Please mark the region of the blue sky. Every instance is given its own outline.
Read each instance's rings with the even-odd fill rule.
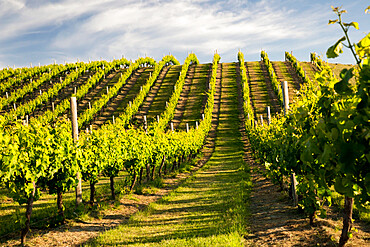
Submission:
[[[292,51],[299,60],[308,61],[310,52],[325,54],[327,48],[343,35],[338,25],[328,25],[328,20],[337,18],[329,6],[342,6],[349,12],[343,15],[344,22],[359,21],[360,31],[352,30],[350,34],[354,43],[370,31],[370,14],[364,14],[365,8],[370,5],[370,1],[361,0],[357,1],[281,0],[204,0],[192,1],[170,0],[165,1],[157,0],[142,1],[138,0],[56,0],[49,1],[37,0],[0,0],[0,68],[14,65],[18,67],[41,64],[72,62],[79,60],[83,61],[104,59],[109,60],[123,56],[129,59],[135,59],[139,56],[147,55],[159,60],[165,54],[174,54],[182,64],[189,51],[193,51],[202,63],[211,62],[213,54],[216,49],[221,56],[223,62],[236,61],[237,52],[240,48],[248,61],[259,60],[260,49],[266,50],[271,60],[283,60],[284,51]],[[353,59],[347,50],[340,58],[328,60],[332,62],[353,63]]]

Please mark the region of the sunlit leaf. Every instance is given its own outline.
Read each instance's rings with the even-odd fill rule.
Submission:
[[[365,9],[365,13],[366,13],[370,12],[370,5]]]
[[[346,40],[345,36],[342,37],[342,38],[338,40],[335,44],[328,49],[326,53],[328,59],[329,58],[334,58],[338,57],[340,53],[343,53],[343,49],[342,51],[343,46],[342,41]]]
[[[368,34],[358,42],[357,46],[362,47],[369,47],[370,45],[370,33]]]
[[[370,33],[367,35],[358,42],[355,46],[356,52],[361,59],[362,59],[370,54]]]
[[[338,19],[334,19],[336,20],[329,20],[328,24],[330,25],[331,24],[337,23],[338,21]]]
[[[343,23],[343,25],[347,27],[352,26],[356,29],[359,30],[359,24],[356,22],[352,22],[350,23]]]

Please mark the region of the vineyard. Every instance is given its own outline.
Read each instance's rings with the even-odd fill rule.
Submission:
[[[0,173],[0,240],[2,245],[80,245],[95,246],[118,245],[178,246],[301,245],[334,245],[364,246],[369,244],[370,196],[369,112],[368,93],[370,77],[367,60],[360,67],[328,64],[312,52],[310,62],[299,62],[291,53],[285,52],[285,61],[270,61],[267,51],[261,51],[261,61],[245,62],[243,53],[239,52],[235,63],[221,63],[221,57],[215,52],[212,63],[200,64],[195,54],[190,53],[182,64],[172,55],[164,56],[159,62],[147,56],[131,61],[122,58],[118,60],[81,62],[16,69],[6,68],[0,71],[0,148],[1,152]],[[353,224],[352,217],[359,220]]]

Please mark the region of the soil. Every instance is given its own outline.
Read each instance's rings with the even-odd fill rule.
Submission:
[[[252,104],[253,109],[255,113],[255,119],[258,119],[259,115],[263,115],[264,119],[267,119],[266,107],[270,106],[271,115],[275,114],[280,112],[280,106],[278,102],[277,98],[272,88],[271,82],[269,78],[268,73],[263,63],[264,62],[246,62],[245,65],[247,70],[248,82],[250,86],[250,97]]]
[[[289,102],[293,104],[293,100],[296,94],[296,91],[299,90],[300,85],[300,81],[298,77],[295,73],[291,71],[290,64],[287,62],[272,62],[272,65],[276,74],[277,78],[279,82],[287,81],[288,84]]]
[[[54,102],[55,107],[65,99],[71,97],[74,93],[74,91],[76,86],[76,90],[87,82],[89,78],[89,76],[93,76],[96,72],[85,72],[76,79],[76,80],[60,90],[57,95],[49,99],[48,102],[42,104],[37,107],[36,108],[32,113],[32,117],[37,117],[43,114],[48,110],[52,110],[52,102]],[[51,83],[46,83],[49,84]],[[49,85],[52,86],[54,85]]]
[[[133,88],[138,81],[143,72],[147,70],[152,70],[152,68],[140,68],[134,72],[132,77],[126,82],[118,92],[117,95],[110,99],[106,106],[103,107],[98,115],[95,116],[94,119],[91,124],[92,124],[94,129],[97,128],[105,123],[109,120],[112,120],[112,116],[119,116],[122,112],[119,111],[119,108],[123,108],[122,107],[127,101],[127,96],[129,93]]]
[[[343,69],[347,69],[348,70],[355,67],[355,65],[349,64],[343,64],[333,63],[329,63],[329,65],[331,68],[335,76],[339,81],[341,79],[340,74]],[[349,82],[353,85],[357,84],[354,77],[349,80]]]
[[[105,78],[102,79],[91,88],[88,93],[86,93],[84,97],[78,101],[78,111],[81,112],[85,111],[89,106],[89,101],[91,105],[93,100],[101,95],[101,94],[106,93],[106,88],[113,80],[117,82],[120,76],[122,72],[122,74],[126,71],[123,69],[121,69],[117,71],[114,70],[113,72],[107,74]]]
[[[196,122],[200,123],[208,97],[206,92],[208,92],[209,88],[209,83],[211,75],[212,69],[212,64],[204,64],[202,65],[195,65],[195,69],[194,74],[187,98],[186,104],[183,110],[184,111],[180,122],[176,129],[182,130],[186,130],[186,123],[191,128],[196,126]]]
[[[188,99],[188,95],[190,91],[191,85],[192,84],[195,73],[195,69],[196,65],[192,64],[194,65],[190,65],[188,70],[183,88],[181,92],[180,97],[176,106],[173,119],[172,121],[173,123],[174,129],[177,129],[182,119]]]
[[[150,108],[163,82],[163,81],[167,74],[171,66],[167,66],[163,68],[154,84],[151,88],[138,112],[133,118],[133,122],[136,122],[138,126],[142,125],[145,116],[147,115]]]
[[[60,77],[63,81],[67,75],[64,71],[51,78],[51,80],[43,82],[43,83],[34,89],[30,92],[26,93],[23,97],[19,98],[14,102],[11,102],[11,103],[5,106],[1,109],[0,113],[3,114],[7,112],[12,109],[13,109],[13,103],[17,106],[22,105],[28,102],[29,101],[34,99],[40,95],[40,89],[43,93],[52,87],[53,87],[55,83],[59,83],[60,81]],[[12,92],[9,93],[9,96],[16,91],[31,83],[29,79],[23,82],[25,83],[19,84],[17,85],[12,88]],[[33,80],[31,81],[36,81],[40,78],[36,77],[31,79]],[[5,94],[4,97],[5,99]]]

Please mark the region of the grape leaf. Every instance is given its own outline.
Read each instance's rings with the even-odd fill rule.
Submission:
[[[343,95],[352,93],[352,89],[349,86],[349,81],[353,76],[353,68],[352,68],[348,70],[347,69],[343,69],[340,74],[340,76],[342,79],[342,80],[335,84],[334,87],[335,91],[338,93]]]
[[[326,54],[328,58],[334,58],[338,57],[340,53],[343,53],[343,49],[342,51],[343,46],[342,41],[346,40],[345,36],[344,36],[340,39],[332,46],[327,50]]]
[[[350,23],[343,23],[344,26],[348,27],[352,26],[356,29],[359,30],[359,24],[356,22],[352,22]]]

